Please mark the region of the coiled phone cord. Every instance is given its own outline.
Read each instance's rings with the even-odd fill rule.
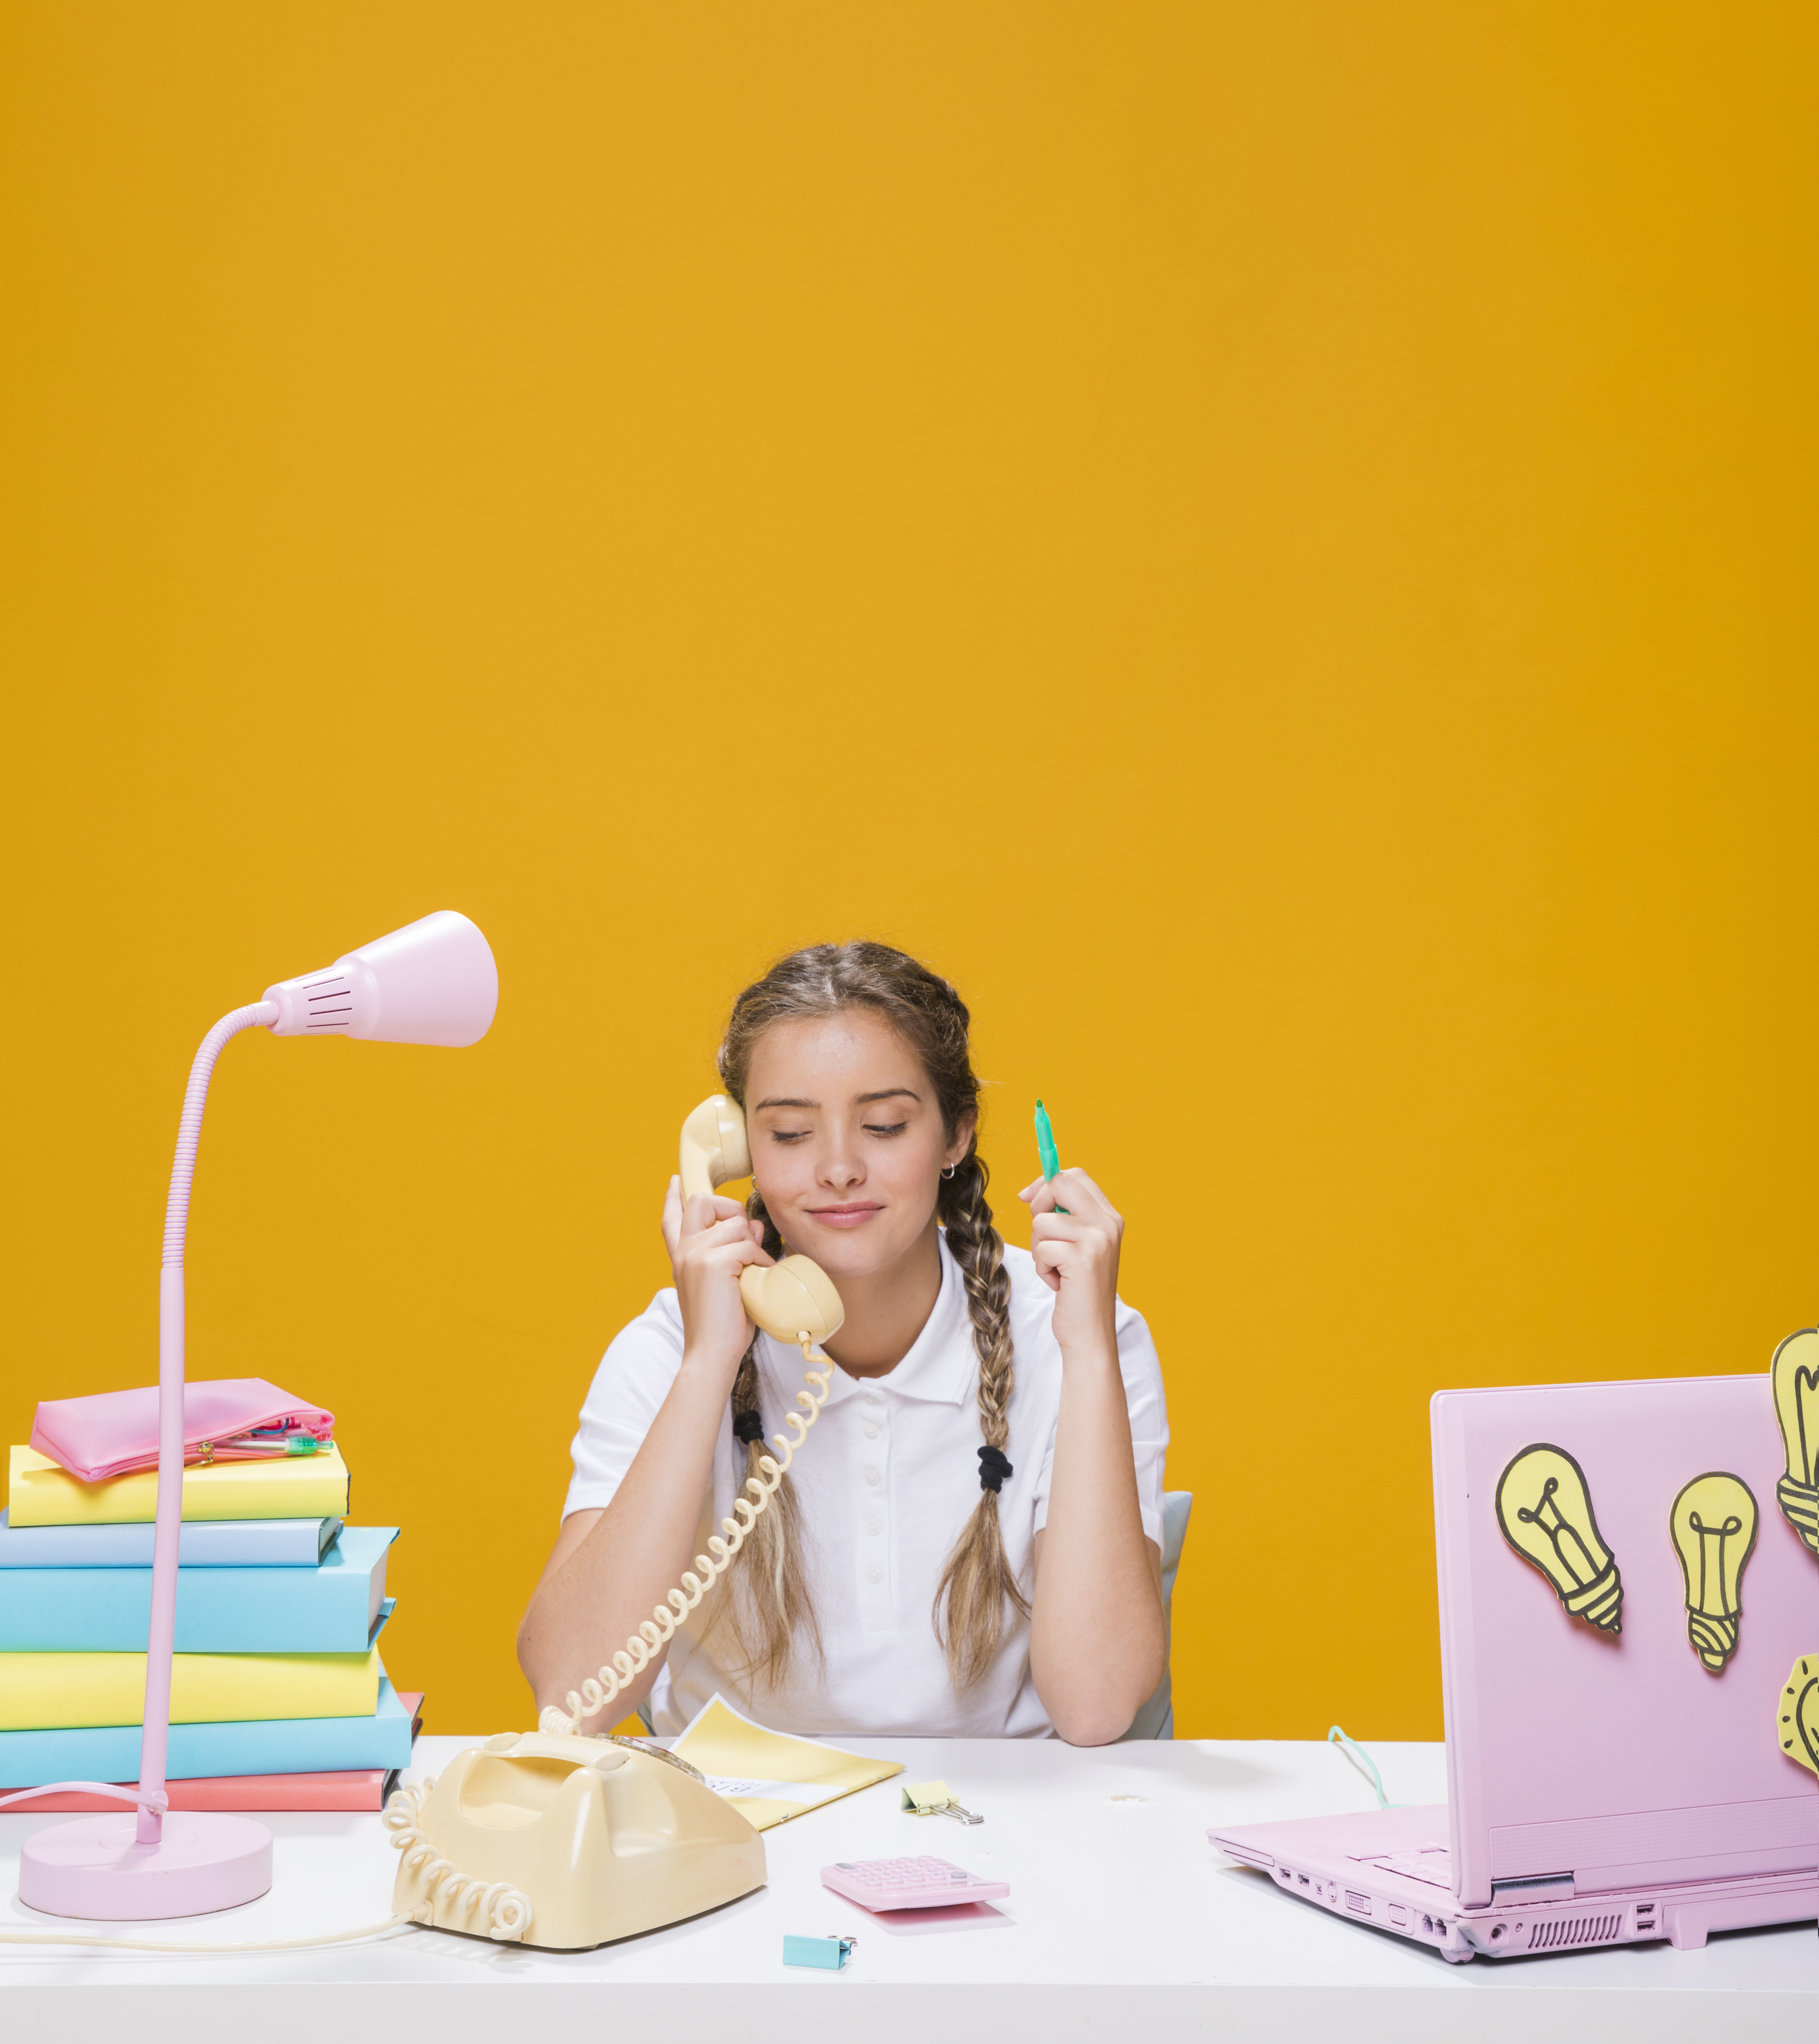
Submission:
[[[417,1827],[423,1800],[436,1786],[436,1777],[431,1776],[421,1783],[395,1790],[386,1805],[383,1820],[394,1846],[404,1854],[403,1866],[417,1869],[430,1900],[431,1915],[418,1920],[433,1922],[433,1909],[439,1899],[452,1908],[479,1911],[477,1927],[501,1942],[521,1940],[529,1927],[533,1909],[528,1896],[508,1882],[486,1883],[463,1873],[436,1850]]]
[[[707,1554],[696,1556],[694,1570],[684,1573],[681,1582],[605,1666],[567,1695],[566,1712],[552,1704],[541,1712],[538,1728],[546,1734],[574,1735],[583,1719],[595,1716],[636,1679],[671,1640],[680,1623],[694,1610],[740,1549],[751,1527],[764,1511],[831,1393],[832,1362],[804,1331],[797,1335],[807,1368],[804,1389],[796,1395],[802,1412],[786,1412],[784,1423],[796,1431],[792,1442],[780,1433],[771,1437],[778,1457],[760,1456],[758,1474],[748,1477],[742,1489],[751,1495],[735,1497],[732,1516],[721,1520],[725,1537],[710,1535]]]

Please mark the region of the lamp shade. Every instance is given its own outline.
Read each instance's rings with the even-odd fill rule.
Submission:
[[[268,1026],[276,1035],[340,1035],[358,1039],[462,1048],[478,1042],[490,1025],[498,1005],[498,974],[490,947],[474,922],[457,912],[443,909],[346,954],[325,970],[276,983],[263,997],[279,1011]]]

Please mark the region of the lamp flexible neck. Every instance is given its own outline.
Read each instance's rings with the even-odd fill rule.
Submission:
[[[161,1259],[163,1267],[183,1267],[192,1183],[208,1089],[214,1066],[225,1045],[240,1032],[277,1020],[278,1010],[275,1003],[263,1001],[240,1007],[222,1017],[207,1033],[194,1058],[185,1093],[169,1189]]]

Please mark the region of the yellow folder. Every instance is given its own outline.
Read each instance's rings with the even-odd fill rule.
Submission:
[[[229,1520],[275,1518],[348,1517],[350,1474],[336,1446],[331,1444],[315,1454],[190,1466],[183,1473],[183,1518],[187,1520]],[[8,1523],[13,1527],[149,1522],[156,1517],[156,1470],[137,1471],[98,1483],[85,1483],[27,1446],[13,1445],[10,1452]]]
[[[774,1732],[745,1718],[717,1694],[697,1715],[671,1750],[706,1775],[709,1784],[760,1831],[805,1815],[809,1810],[902,1773],[902,1763],[867,1758],[795,1736]]]
[[[382,1666],[375,1648],[360,1654],[175,1654],[170,1721],[187,1723],[367,1716],[376,1714]],[[141,1724],[147,1657],[143,1653],[0,1653],[0,1731],[58,1729]]]

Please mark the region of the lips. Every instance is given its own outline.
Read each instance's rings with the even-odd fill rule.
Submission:
[[[807,1210],[813,1219],[824,1225],[837,1228],[851,1228],[861,1225],[883,1209],[879,1203],[859,1203]]]

